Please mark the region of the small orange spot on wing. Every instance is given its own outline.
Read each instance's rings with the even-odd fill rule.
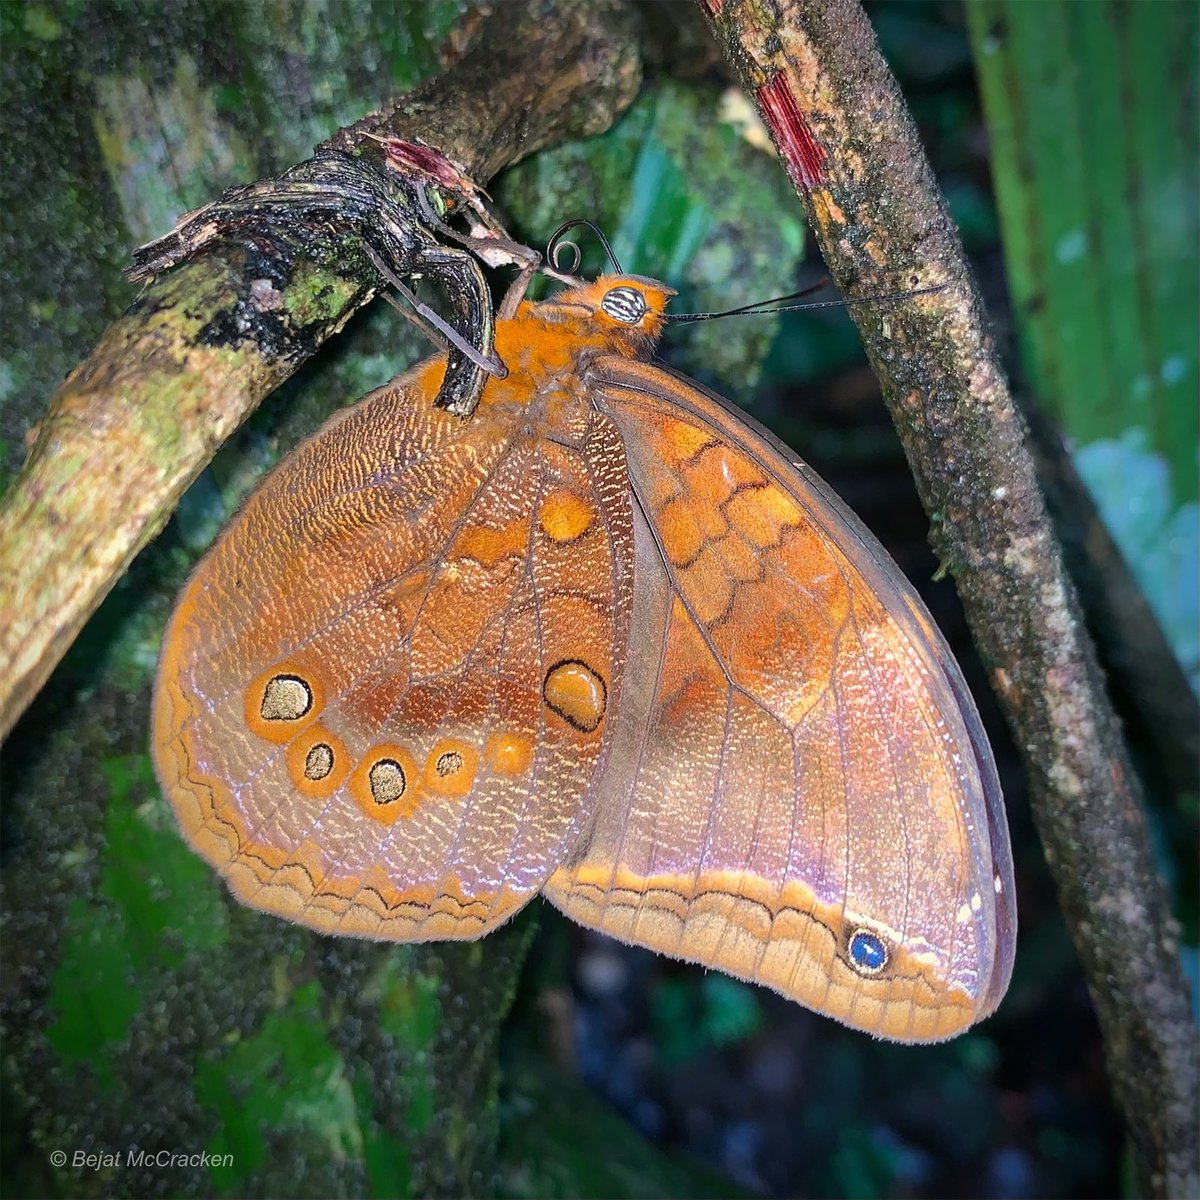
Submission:
[[[714,440],[704,429],[679,421],[672,421],[670,426],[661,430],[661,447],[670,467],[677,467],[713,444]]]
[[[494,566],[506,557],[520,557],[525,552],[526,540],[525,526],[517,521],[503,528],[497,529],[481,525],[470,526],[465,529],[452,549],[456,557],[467,558],[487,567]]]
[[[311,726],[288,745],[286,753],[287,769],[293,784],[303,795],[321,800],[327,798],[341,785],[350,768],[350,759],[343,742],[321,724]]]
[[[569,489],[561,488],[553,491],[543,499],[539,512],[539,523],[543,531],[555,541],[562,543],[573,541],[587,531],[593,523],[594,513],[591,504]]]
[[[316,672],[301,663],[284,662],[273,666],[260,674],[247,687],[244,698],[244,712],[246,723],[251,732],[268,741],[280,744],[289,742],[317,719],[324,705],[324,693]]]
[[[770,485],[763,488],[748,488],[735,493],[725,504],[725,513],[732,526],[760,549],[778,544],[785,529],[802,524],[800,510],[793,500],[780,488]]]
[[[680,570],[680,588],[700,623],[709,627],[726,614],[733,599],[733,582],[730,578],[727,565],[719,549],[720,542],[711,542],[706,545],[694,562]]]
[[[764,564],[757,551],[749,542],[731,531],[718,544],[718,550],[726,564],[729,574],[740,583],[758,579],[764,575]]]
[[[682,565],[694,559],[704,544],[705,536],[696,518],[695,507],[684,497],[674,497],[656,515],[656,529],[666,555],[674,565]]]
[[[528,769],[533,757],[533,746],[530,737],[507,731],[493,734],[487,741],[484,752],[485,759],[498,774],[509,775],[521,774]]]

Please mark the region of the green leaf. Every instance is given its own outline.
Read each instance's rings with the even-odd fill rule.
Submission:
[[[653,1020],[657,1043],[666,1062],[677,1064],[689,1060],[705,1050],[734,1044],[752,1035],[763,1023],[759,993],[754,987],[719,973],[707,973],[702,976],[688,975],[663,980],[653,993]]]
[[[1077,462],[1121,548],[1194,682],[1198,677],[1195,514],[1198,488],[1197,325],[1200,318],[1200,267],[1197,210],[1197,69],[1200,22],[1194,5],[1171,1],[1149,4],[971,0],[967,12],[993,154],[994,177],[1025,376],[1036,397],[1055,414],[1077,449]],[[1154,513],[1154,531],[1136,516]],[[1163,567],[1164,537],[1173,563]]]

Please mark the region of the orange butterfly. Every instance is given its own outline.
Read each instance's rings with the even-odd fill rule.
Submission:
[[[331,933],[407,941],[481,937],[541,893],[580,924],[754,981],[865,1031],[909,1042],[948,1038],[994,1010],[1009,983],[1016,934],[1011,856],[997,776],[969,691],[926,610],[875,540],[792,452],[700,386],[649,362],[671,289],[635,275],[578,285],[496,324],[496,349],[510,373],[486,382],[477,412],[467,422],[434,405],[446,363],[432,358],[332,419],[267,477],[191,577],[166,632],[154,703],[153,742],[158,772],[188,841],[223,874],[242,902]]]

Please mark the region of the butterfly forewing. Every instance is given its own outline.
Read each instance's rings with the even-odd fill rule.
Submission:
[[[602,755],[607,705],[616,694],[625,652],[632,541],[623,464],[615,429],[583,403],[560,413],[554,441],[544,443],[525,409],[493,405],[467,424],[429,404],[437,384],[417,371],[336,418],[284,462],[248,502],[188,583],[165,640],[155,707],[155,746],[159,771],[187,836],[249,904],[331,931],[401,939],[479,936],[536,893],[574,838],[586,786]]]
[[[953,663],[909,588],[868,533],[773,444],[693,384],[652,366],[609,359],[592,368],[593,395],[623,435],[639,527],[631,656],[616,738],[586,849],[552,877],[546,894],[572,917],[617,935],[763,983],[865,1030],[911,1040],[943,1038],[979,1018],[1011,960],[1011,945],[996,944],[997,906],[1010,904],[1011,877],[993,872],[992,859],[1007,863],[1007,845],[988,844],[988,806],[1000,800],[973,707]]]

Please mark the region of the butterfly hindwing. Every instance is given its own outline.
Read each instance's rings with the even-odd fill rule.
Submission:
[[[514,412],[492,407],[466,423],[429,403],[437,387],[428,364],[333,419],[273,472],[222,535],[187,585],[165,639],[155,707],[155,744],[160,773],[189,841],[219,868],[242,901],[328,931],[387,938],[472,937],[488,931],[535,894],[576,835],[582,796],[602,754],[608,701],[623,667],[632,546],[628,512],[610,498],[628,493],[614,429],[596,414],[546,441]]]

